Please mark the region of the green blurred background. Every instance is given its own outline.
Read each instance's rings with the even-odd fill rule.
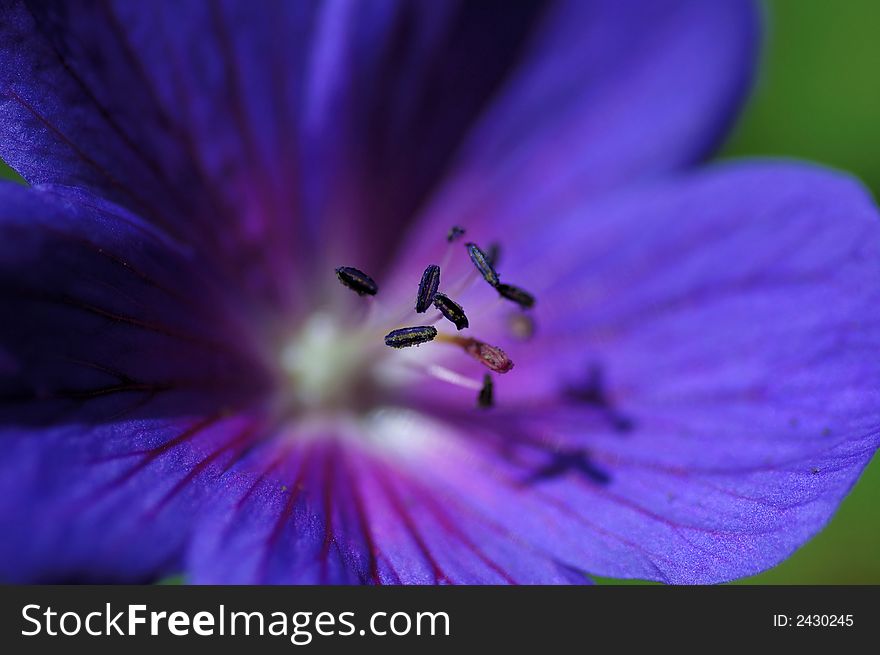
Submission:
[[[864,180],[880,199],[880,14],[880,0],[772,0],[766,4],[767,28],[760,78],[747,110],[720,157],[759,155],[785,156],[809,159],[853,172]],[[880,584],[880,523],[877,504],[880,499],[880,456],[875,458],[827,528],[787,561],[761,575],[741,581],[747,583],[784,584]],[[0,163],[0,177],[15,176]]]

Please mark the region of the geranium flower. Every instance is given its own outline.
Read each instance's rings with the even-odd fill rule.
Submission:
[[[550,3],[328,2],[3,3],[0,49],[0,155],[32,185],[0,185],[0,417],[0,569],[6,581],[146,581],[180,571],[192,582],[351,583],[538,583],[587,581],[586,573],[694,584],[727,580],[772,567],[822,528],[879,445],[880,381],[873,316],[880,299],[880,234],[875,207],[857,182],[840,173],[794,162],[735,162],[691,170],[723,136],[746,92],[756,52],[757,17],[750,3],[729,1],[581,1]]]

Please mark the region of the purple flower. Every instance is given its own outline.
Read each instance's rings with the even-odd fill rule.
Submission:
[[[0,577],[8,581],[146,581],[181,570],[193,582],[460,583],[584,582],[586,573],[692,583],[730,580],[777,564],[823,526],[880,444],[880,334],[871,318],[880,302],[880,226],[875,208],[859,184],[839,173],[793,162],[735,162],[687,172],[713,149],[741,105],[753,67],[758,27],[753,6],[737,1],[579,1],[551,3],[343,2],[35,3],[3,1],[0,41],[0,155],[33,186],[0,185]],[[382,338],[399,327],[436,327],[438,336],[418,347],[388,348]]]

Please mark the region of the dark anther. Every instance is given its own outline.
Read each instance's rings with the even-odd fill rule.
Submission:
[[[600,366],[594,365],[590,369],[588,378],[585,382],[575,386],[570,386],[565,389],[565,395],[573,401],[594,406],[602,411],[615,430],[619,432],[629,432],[633,430],[635,425],[632,419],[616,410],[605,393],[603,372]]]
[[[499,277],[492,264],[485,253],[475,243],[467,243],[466,245],[470,257],[475,266],[485,280],[495,288],[500,282]]]
[[[477,402],[478,407],[483,408],[488,408],[492,407],[494,403],[493,382],[491,377],[488,373],[484,375],[483,385],[478,395]]]
[[[561,476],[571,472],[576,472],[586,477],[595,483],[604,485],[610,482],[609,474],[595,465],[591,460],[588,452],[582,449],[571,449],[552,454],[550,460],[546,465],[535,471],[523,481],[523,485],[529,485]]]
[[[387,346],[394,348],[402,348],[414,346],[432,341],[437,335],[437,330],[432,326],[418,326],[416,327],[409,327],[393,330],[384,337],[384,341]]]
[[[535,303],[535,298],[530,294],[521,288],[503,283],[499,283],[496,287],[497,291],[501,296],[518,304],[522,307],[528,309],[533,307]]]
[[[433,301],[434,305],[441,313],[445,318],[454,324],[458,330],[462,330],[470,325],[462,307],[443,293],[436,293]]]
[[[374,280],[369,276],[358,269],[351,267],[339,267],[335,269],[338,278],[342,284],[351,289],[360,295],[377,295],[378,287]]]
[[[491,243],[486,252],[486,257],[491,266],[497,270],[498,265],[499,265],[501,250],[500,244],[496,243]]]
[[[417,313],[425,313],[430,306],[439,287],[440,277],[440,266],[433,264],[427,267],[424,272],[420,281],[415,309]]]
[[[458,226],[454,226],[450,228],[447,237],[447,242],[451,243],[462,237],[465,233],[465,229]]]

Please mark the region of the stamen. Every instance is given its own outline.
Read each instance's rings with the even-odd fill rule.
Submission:
[[[469,327],[469,323],[462,307],[443,293],[437,293],[434,297],[434,305],[441,313],[445,318],[453,323],[459,331],[465,328]]]
[[[469,340],[472,342],[465,346],[465,350],[474,357],[492,370],[502,374],[509,372],[514,366],[513,362],[502,349],[485,343],[474,340]]]
[[[482,384],[477,380],[463,375],[440,365],[432,364],[423,370],[429,375],[441,381],[445,382],[467,389],[478,391],[482,389]]]
[[[497,242],[493,242],[489,247],[486,252],[486,257],[492,267],[497,269],[500,260],[501,250],[501,246]]]
[[[417,326],[415,327],[407,327],[394,330],[385,335],[384,341],[387,346],[394,348],[402,348],[415,346],[432,341],[438,334],[437,329],[432,326]]]
[[[483,277],[491,286],[496,287],[500,282],[499,277],[487,255],[475,243],[467,243],[468,254],[477,269]]]
[[[424,272],[419,285],[415,310],[418,313],[425,313],[430,306],[439,287],[440,277],[440,266],[433,264],[427,267]]]
[[[465,229],[459,226],[454,226],[450,228],[447,237],[447,242],[451,243],[457,240],[462,237],[465,233]]]
[[[494,405],[493,380],[488,373],[484,375],[483,385],[478,395],[477,402],[478,407],[487,409]]]
[[[358,269],[351,267],[339,267],[334,270],[338,278],[341,283],[361,296],[366,295],[376,295],[378,290],[376,282],[369,276]]]
[[[454,335],[438,334],[438,340],[457,345],[461,347],[470,355],[492,370],[499,373],[507,373],[514,367],[514,363],[506,354],[503,350],[495,346],[490,345],[472,338],[468,338]]]
[[[499,283],[495,288],[501,296],[518,304],[522,307],[528,309],[533,307],[535,303],[535,298],[531,294],[520,288],[509,284]]]

